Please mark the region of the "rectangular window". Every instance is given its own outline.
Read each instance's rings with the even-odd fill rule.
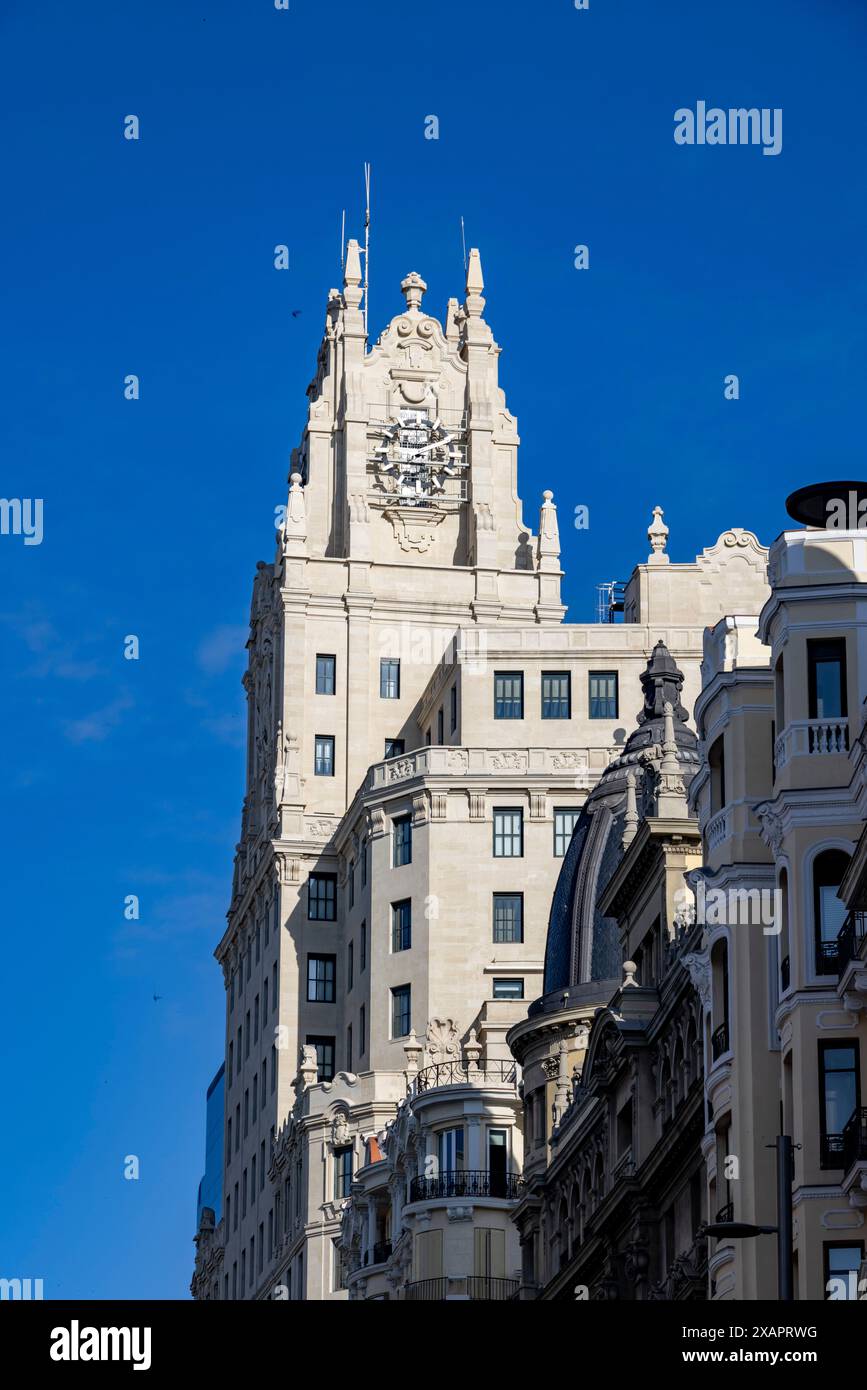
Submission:
[[[253,1076],[252,1093],[252,1121],[255,1123],[258,1111],[258,1096],[259,1092],[258,1081],[259,1083],[258,1072]]]
[[[393,819],[393,867],[398,867],[412,863],[412,819],[410,815],[405,815]]]
[[[365,1005],[361,1005],[359,1013],[359,1058],[363,1057],[366,1051],[367,1044],[366,1037],[366,1009]]]
[[[569,719],[571,715],[571,679],[570,672],[542,672],[542,703],[541,714],[543,719]]]
[[[249,1096],[249,1088],[246,1088],[244,1094],[244,1137],[247,1137],[249,1130],[250,1107]]]
[[[335,741],[333,736],[315,735],[315,757],[314,772],[316,776],[334,777],[334,759]]]
[[[346,1068],[348,1072],[352,1072],[353,1066],[353,1038],[352,1025],[348,1024],[346,1032]]]
[[[616,672],[589,672],[589,718],[594,719],[614,719],[618,717],[618,677]]]
[[[227,1087],[231,1088],[233,1076],[234,1043],[230,1041],[228,1048]]]
[[[506,808],[504,809],[495,809],[493,813],[493,857],[523,857],[523,814],[521,808]]]
[[[354,943],[349,941],[347,949],[347,992],[352,991],[354,984]]]
[[[457,729],[457,687],[455,683],[450,690],[450,728],[453,733]]]
[[[499,943],[518,942],[523,942],[523,894],[493,894],[493,941]]]
[[[845,717],[847,713],[845,639],[807,640],[809,718],[826,720]]]
[[[335,675],[336,659],[334,655],[322,654],[316,654],[316,677],[315,692],[318,694],[335,695]]]
[[[307,915],[309,920],[332,921],[336,920],[336,876],[332,874],[311,874],[308,879],[308,906]]]
[[[524,998],[524,979],[519,977],[494,978],[493,985],[493,999],[521,1000]]]
[[[277,981],[278,977],[277,972],[278,969],[276,961],[272,968],[272,1008],[276,1011],[278,1002],[278,994]]]
[[[350,911],[354,907],[355,897],[355,859],[350,861],[348,869],[348,881],[349,907]]]
[[[362,847],[361,854],[361,887],[366,889],[368,876],[368,846],[366,842]]]
[[[307,1047],[315,1048],[315,1055],[317,1055],[317,1073],[319,1081],[333,1081],[333,1063],[335,1063],[335,1040],[331,1037],[325,1037],[320,1034],[311,1034],[307,1038]]]
[[[391,1014],[392,1038],[400,1038],[408,1035],[411,1028],[411,986],[407,984],[392,988],[391,992],[392,1006]]]
[[[264,1109],[266,1103],[267,1089],[267,1058],[263,1058],[261,1072],[261,1089],[260,1108]]]
[[[254,1153],[251,1163],[251,1200],[255,1197],[256,1185],[256,1156]]]
[[[251,1018],[250,1011],[247,1009],[245,1021],[245,1057],[249,1059],[251,1046]]]
[[[259,1029],[260,1003],[260,996],[257,994],[254,1001],[254,1034],[253,1039],[254,1043],[258,1041]]]
[[[269,1012],[268,1002],[269,982],[267,976],[266,977],[263,984],[263,1008],[262,1010],[263,1026],[264,1028]]]
[[[339,1237],[332,1237],[333,1258],[332,1263],[332,1292],[347,1289],[347,1265]]]
[[[442,745],[444,740],[444,711],[441,706],[438,711],[437,720],[437,743]]]
[[[344,1146],[334,1149],[334,1199],[344,1199],[349,1198],[353,1174],[352,1162],[353,1158],[353,1146]]]
[[[477,1277],[498,1279],[505,1276],[505,1232],[498,1228],[477,1227],[474,1231],[474,1271]]]
[[[335,1002],[336,960],[335,955],[308,955],[307,1000],[313,1002]]]
[[[494,715],[495,719],[523,719],[523,672],[495,672]]]
[[[383,658],[380,662],[380,697],[384,699],[400,699],[400,660],[391,658]]]
[[[411,949],[411,899],[406,899],[392,904],[392,951],[397,952]]]
[[[843,1128],[859,1106],[858,1043],[826,1042],[819,1045],[821,1167],[826,1168],[841,1168],[843,1163]]]
[[[576,808],[559,808],[554,810],[554,857],[563,857],[566,853],[576,824],[580,816],[580,810]]]
[[[398,756],[402,756],[405,751],[405,740],[398,738],[385,739],[385,750],[384,757],[388,759]]]
[[[366,967],[367,953],[367,931],[366,922],[362,922],[360,930],[360,957],[359,964],[360,972],[364,971]]]
[[[464,1171],[465,1163],[464,1130],[462,1126],[458,1126],[441,1131],[438,1136],[438,1155],[440,1175]]]

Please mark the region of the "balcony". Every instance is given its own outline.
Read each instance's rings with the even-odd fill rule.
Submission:
[[[515,1086],[517,1078],[516,1062],[503,1060],[488,1062],[482,1065],[468,1064],[460,1060],[430,1065],[419,1072],[415,1080],[416,1090],[419,1094],[432,1089],[445,1086],[468,1085],[483,1087],[488,1086]]]
[[[827,719],[815,719],[791,722],[776,740],[774,747],[774,765],[777,774],[796,756],[821,756],[847,753],[849,746],[848,718]]]
[[[867,1107],[861,1107],[854,1111],[842,1132],[842,1166],[847,1173],[858,1162],[867,1162]]]
[[[844,1167],[844,1142],[842,1133],[822,1134],[820,1140],[820,1166],[824,1169],[839,1169]]]
[[[867,911],[851,910],[847,916],[836,940],[837,962],[838,975],[842,977],[849,962],[859,957],[867,934]]]
[[[713,816],[705,828],[705,837],[708,850],[712,850],[719,846],[730,834],[729,825],[729,810],[724,809]]]
[[[410,1283],[406,1286],[405,1299],[411,1301],[445,1301],[449,1299],[467,1299],[471,1301],[507,1301],[516,1297],[520,1287],[519,1280],[485,1276],[445,1276]]]
[[[385,1242],[378,1242],[373,1246],[371,1250],[366,1251],[364,1257],[364,1266],[385,1264],[391,1256],[392,1252],[392,1245],[390,1241]]]
[[[520,1194],[521,1177],[517,1174],[482,1171],[444,1171],[435,1177],[413,1177],[410,1183],[410,1202],[458,1198],[493,1198],[517,1202]]]
[[[711,1043],[712,1061],[717,1061],[723,1054],[729,1050],[729,1034],[728,1021],[726,1020],[714,1031],[711,1037]]]

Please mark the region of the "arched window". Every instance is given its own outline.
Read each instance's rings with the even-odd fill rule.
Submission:
[[[828,849],[818,855],[813,864],[813,916],[817,974],[831,974],[837,971],[839,952],[837,937],[845,918],[847,908],[836,894],[849,863],[849,855],[838,849]]]
[[[711,1037],[711,1048],[712,1060],[715,1061],[730,1049],[729,1026],[729,986],[728,963],[728,941],[723,937],[715,943],[711,955],[712,977],[712,1009],[713,1031]]]

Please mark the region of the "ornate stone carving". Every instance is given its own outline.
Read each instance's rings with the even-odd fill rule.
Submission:
[[[460,1048],[457,1028],[454,1019],[444,1019],[434,1018],[428,1021],[426,1033],[426,1046],[433,1063],[452,1060],[460,1057]]]
[[[525,773],[527,769],[527,755],[524,751],[510,750],[505,750],[491,755],[491,767],[496,770],[508,770]]]

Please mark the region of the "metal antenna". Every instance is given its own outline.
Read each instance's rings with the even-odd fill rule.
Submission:
[[[464,219],[461,215],[461,232],[462,236],[463,258],[464,271],[466,272],[467,268],[467,263],[466,246],[464,224]]]
[[[368,331],[369,272],[370,217],[370,194],[371,164],[365,161],[364,170],[366,199],[365,222],[365,240],[364,255],[365,259],[364,272],[364,311],[365,337]]]
[[[341,235],[340,244],[340,258],[341,274],[343,273],[345,266],[345,208],[342,213]]]

